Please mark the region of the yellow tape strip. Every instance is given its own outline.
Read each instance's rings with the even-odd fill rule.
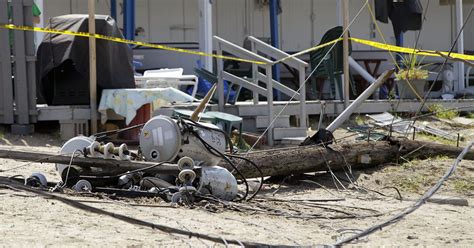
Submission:
[[[402,53],[408,53],[412,54],[413,53],[419,55],[430,56],[441,57],[436,51],[428,50],[423,50],[411,48],[402,47],[391,45],[381,43],[362,39],[354,38],[350,38],[352,41],[369,46],[383,50]],[[442,54],[455,58],[467,60],[474,60],[474,55],[469,55],[456,53],[440,52]]]
[[[243,59],[235,57],[227,56],[223,55],[209,54],[202,52],[189,50],[185,49],[175,48],[167,46],[137,41],[130,40],[98,34],[92,34],[84,32],[79,32],[64,30],[58,30],[45,28],[24,26],[18,26],[10,24],[0,24],[0,28],[4,28],[14,30],[18,30],[38,32],[48,33],[55,34],[62,34],[90,38],[95,37],[93,38],[104,40],[122,43],[165,50],[196,55],[200,56],[204,56],[217,58],[237,61],[258,64],[267,64],[264,62],[260,61]]]
[[[312,51],[318,50],[325,47],[333,44],[342,40],[343,40],[343,38],[339,38],[332,41],[322,44],[307,49],[291,55],[287,57],[281,59],[274,62],[272,63],[276,64],[284,61],[291,58],[297,57],[304,54],[308,53]]]
[[[93,38],[104,40],[128,44],[165,50],[196,55],[200,56],[204,56],[237,61],[258,64],[262,65],[267,63],[260,61],[243,59],[229,56],[213,54],[209,54],[202,52],[183,49],[137,41],[130,40],[98,34],[92,34],[85,32],[79,32],[64,30],[58,30],[45,28],[25,26],[18,26],[10,24],[0,24],[0,28],[4,28],[14,30],[18,30],[38,32],[57,34],[63,34],[90,38],[95,37]],[[441,57],[436,51],[428,50],[423,50],[392,45],[351,37],[350,39],[355,42],[383,50],[402,53],[413,53],[419,55]],[[288,59],[296,57],[325,47],[333,44],[342,40],[342,38],[339,38],[332,41],[312,47],[284,58],[272,63],[275,64],[282,62]],[[469,55],[456,53],[440,52],[442,54],[447,56],[449,54],[450,57],[460,59],[474,61],[474,55]]]

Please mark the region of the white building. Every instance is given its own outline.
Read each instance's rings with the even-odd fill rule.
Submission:
[[[141,27],[145,30],[136,39],[149,42],[198,42],[198,0],[136,0],[136,27]],[[280,31],[281,48],[286,51],[298,51],[318,43],[324,32],[330,28],[338,24],[338,17],[339,9],[335,0],[281,0]],[[213,24],[214,34],[240,45],[246,35],[252,35],[256,37],[270,37],[268,1],[262,0],[213,0]],[[436,0],[430,2],[422,34],[420,47],[427,49],[448,50],[456,36],[456,22],[454,0]],[[87,14],[87,1],[81,0],[44,0],[43,12],[45,22],[53,16],[75,13],[82,13]],[[382,41],[372,24],[369,12],[365,9],[355,21],[350,30],[354,37]],[[465,29],[465,50],[474,50],[474,18],[471,18]],[[110,14],[110,0],[97,0],[97,14]],[[395,43],[391,24],[385,24],[378,22],[388,42]],[[350,0],[350,14],[352,19],[364,4],[365,0]],[[409,46],[414,43],[416,32],[406,32],[405,44]],[[464,19],[472,6],[472,1],[464,0]],[[123,14],[121,10],[121,1],[118,1],[118,23],[122,22]],[[355,45],[355,49],[370,49],[359,45]],[[427,1],[422,1],[426,8]]]
[[[144,30],[135,39],[153,43],[184,42],[198,42],[199,16],[199,7],[198,0],[136,0],[136,28],[140,27]],[[280,41],[281,48],[286,51],[293,52],[302,50],[318,43],[325,31],[339,24],[339,8],[336,0],[281,0],[282,13],[279,15]],[[268,0],[213,0],[212,12],[213,20],[213,34],[240,45],[246,36],[265,37],[270,37]],[[424,8],[428,10],[417,48],[448,51],[457,35],[455,0],[434,0],[427,6],[428,0],[421,0]],[[39,0],[43,5],[43,17],[46,24],[49,17],[73,13],[87,13],[87,0]],[[367,8],[365,8],[351,26],[350,33],[354,37],[383,42],[382,38],[377,31]],[[464,48],[468,51],[474,51],[474,17],[471,17],[464,30]],[[387,56],[386,53],[369,53],[377,49],[354,43],[353,48],[356,52],[353,56],[371,57],[376,56]],[[386,41],[391,44],[395,44],[395,38],[393,32],[392,25],[378,22]],[[97,14],[110,14],[110,0],[96,0]],[[366,0],[350,0],[350,21],[354,17],[364,4]],[[404,46],[413,47],[418,32],[410,31],[405,33]],[[117,20],[120,26],[123,20],[122,1],[117,0]],[[474,2],[470,0],[464,0],[463,9],[465,20]],[[368,1],[373,7],[373,0]],[[387,62],[385,66],[392,66]]]

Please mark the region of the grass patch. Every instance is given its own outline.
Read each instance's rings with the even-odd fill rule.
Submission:
[[[0,139],[3,139],[5,136],[5,128],[4,127],[0,127]]]
[[[467,113],[465,117],[467,118],[474,119],[474,113],[470,112],[468,113]]]
[[[398,187],[404,191],[415,193],[419,193],[429,182],[429,181],[425,176],[419,175],[412,175],[412,176],[397,178],[394,182]]]
[[[447,145],[456,145],[456,141],[454,141],[446,139],[432,135],[420,132],[416,134],[416,139],[420,138],[431,141]]]
[[[463,179],[455,179],[453,182],[453,184],[455,191],[462,193],[466,193],[473,192],[474,190],[474,177],[469,177],[471,178]]]
[[[443,119],[448,119],[450,120],[455,118],[459,116],[459,112],[455,110],[451,109],[447,109],[442,106],[443,105],[438,104],[434,104],[429,107],[429,108],[432,113],[438,118]]]
[[[358,115],[354,118],[356,119],[354,120],[357,125],[364,125],[365,123],[365,118],[360,115]]]

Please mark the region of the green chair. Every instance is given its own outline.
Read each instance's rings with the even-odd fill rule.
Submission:
[[[229,136],[230,137],[232,133],[232,128],[233,126],[237,126],[239,130],[239,135],[238,144],[240,144],[242,140],[242,130],[243,118],[238,116],[221,112],[213,111],[208,111],[210,112],[206,112],[206,114],[213,117],[214,118],[214,122],[217,126],[221,126],[223,129]]]
[[[331,84],[330,97],[332,99],[342,99],[343,93],[343,84],[341,78],[343,74],[343,42],[339,40],[331,51],[332,45],[330,45],[315,51],[310,52],[310,61],[311,71],[320,64],[312,76],[311,79],[312,89],[318,91],[321,99],[323,87],[317,87],[316,79],[328,78]],[[319,44],[323,44],[332,41],[341,37],[343,33],[343,28],[340,26],[337,26],[325,32]],[[352,52],[352,47],[350,39],[349,42],[349,56]],[[353,79],[350,79],[352,84]],[[355,87],[351,88],[355,90]]]

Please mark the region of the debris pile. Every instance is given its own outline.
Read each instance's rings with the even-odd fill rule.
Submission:
[[[164,200],[175,204],[190,205],[202,199],[215,198],[226,201],[240,201],[249,199],[254,196],[249,196],[249,186],[244,176],[238,181],[230,171],[218,165],[222,161],[226,162],[238,176],[240,172],[234,164],[235,159],[239,159],[233,151],[233,145],[226,133],[213,124],[197,122],[180,117],[172,118],[165,116],[156,116],[141,126],[138,151],[131,151],[125,143],[117,146],[111,142],[106,143],[98,141],[109,134],[101,133],[91,137],[79,136],[68,140],[61,148],[60,155],[70,157],[68,163],[60,162],[56,164],[56,170],[63,180],[55,185],[53,190],[60,190],[67,187],[79,192],[103,192],[135,197],[140,196],[158,196]],[[45,176],[40,173],[35,173],[26,179],[26,184],[35,187],[48,187]],[[245,185],[244,193],[239,193],[239,182]],[[81,158],[92,162],[85,164],[77,161]]]

